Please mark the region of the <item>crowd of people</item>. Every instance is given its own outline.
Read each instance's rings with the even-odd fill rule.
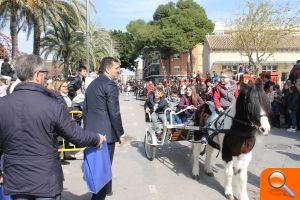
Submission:
[[[1,69],[0,128],[0,186],[1,192],[3,182],[4,193],[10,195],[13,200],[61,200],[63,176],[61,164],[69,164],[65,159],[75,159],[64,156],[60,162],[59,147],[59,138],[63,138],[75,145],[90,147],[98,147],[106,140],[108,156],[112,165],[116,141],[123,145],[125,141],[119,105],[119,92],[116,82],[120,73],[120,65],[117,59],[110,57],[103,58],[100,64],[98,74],[93,72],[88,77],[86,66],[79,67],[77,75],[65,79],[57,78],[49,79],[48,70],[40,57],[33,55],[22,55],[17,58],[14,67],[10,66],[7,58],[2,65]],[[92,196],[91,200],[103,200],[108,195],[112,195],[112,181],[110,181],[96,193]],[[68,111],[78,109],[84,111],[84,129],[82,125],[82,119],[77,122],[72,120]],[[4,75],[7,71],[12,73]]]
[[[233,73],[230,69],[223,72],[218,81],[210,82],[210,80],[199,80],[193,81],[186,79],[178,85],[176,82],[172,81],[168,84],[164,84],[161,82],[155,87],[151,80],[148,83],[146,89],[147,99],[144,105],[145,112],[150,114],[153,125],[157,135],[161,135],[161,131],[157,126],[157,120],[165,121],[164,112],[166,108],[170,108],[173,112],[168,114],[168,122],[172,114],[172,124],[187,124],[194,116],[196,109],[203,105],[206,102],[210,101],[215,102],[210,107],[211,114],[207,122],[208,126],[218,115],[218,113],[222,112],[228,108],[236,98],[238,94],[238,87],[235,81],[233,81]],[[207,141],[207,136],[203,135],[200,142],[206,145]],[[186,110],[176,115],[180,110],[181,110]]]
[[[137,88],[147,97],[144,106],[146,116],[150,116],[154,130],[158,136],[162,136],[162,131],[157,122],[167,120],[169,124],[186,125],[193,119],[197,108],[207,103],[211,113],[206,122],[205,126],[209,126],[219,115],[231,106],[238,96],[239,85],[241,81],[247,84],[247,80],[239,79],[249,71],[247,67],[240,65],[238,74],[234,74],[231,70],[227,69],[218,74],[214,71],[212,76],[206,73],[206,78],[202,78],[197,74],[181,80],[175,78],[169,81],[159,82],[155,85],[151,80],[147,82],[143,81],[134,85],[117,83],[117,79],[120,71],[118,60],[110,57],[104,58],[101,62],[99,72],[92,72],[88,77],[86,67],[80,65],[76,76],[71,76],[67,79],[47,79],[48,71],[39,57],[31,55],[19,56],[13,69],[6,58],[1,66],[0,89],[0,153],[4,153],[4,165],[11,164],[12,168],[6,170],[5,192],[17,200],[30,200],[37,196],[41,199],[57,200],[61,199],[62,184],[63,178],[58,158],[58,135],[75,144],[96,147],[107,140],[111,164],[114,156],[115,143],[125,144],[125,142],[118,97],[120,92],[124,91],[129,92]],[[273,126],[279,128],[286,127],[288,132],[296,132],[300,127],[300,61],[298,61],[291,71],[288,81],[284,82],[282,87],[272,81],[269,75],[264,75],[264,90],[269,99],[272,109],[271,121]],[[85,120],[84,129],[81,118],[76,124],[69,118],[68,111],[75,109],[83,111]],[[92,200],[98,200],[105,199],[106,195],[112,194],[112,186],[110,182],[96,194],[93,195]],[[64,155],[60,163],[68,165],[67,159],[74,159]],[[200,141],[203,144],[207,144],[207,136],[204,132]],[[167,108],[171,110],[165,119],[164,113]],[[44,174],[45,178],[41,184],[40,174]],[[0,184],[3,178],[0,173]],[[54,183],[48,188],[49,182]]]
[[[147,82],[141,82],[140,86],[146,95],[147,99],[144,105],[145,113],[147,113],[146,117],[150,114],[151,119],[154,128],[158,135],[161,135],[162,130],[159,130],[157,123],[158,119],[164,122],[164,112],[168,107],[174,112],[170,113],[167,113],[167,120],[170,121],[169,115],[172,115],[172,124],[181,124],[188,123],[189,120],[194,117],[195,109],[189,109],[177,115],[173,115],[183,109],[194,107],[197,108],[207,102],[212,113],[207,121],[207,126],[222,112],[227,109],[238,96],[239,85],[238,83],[242,81],[241,76],[250,72],[248,68],[240,64],[239,73],[234,75],[231,70],[222,71],[220,75],[214,72],[212,77],[204,79],[200,78],[188,79],[181,80],[180,82],[174,80],[166,82],[158,82],[156,86],[151,80]],[[272,109],[271,124],[272,122],[273,127],[282,128],[287,128],[287,132],[296,132],[300,127],[300,68],[300,61],[297,61],[297,63],[291,71],[289,79],[282,84],[282,87],[271,80],[271,78],[268,74],[263,77],[264,90],[269,99]],[[206,145],[207,141],[207,136],[203,136],[200,142]],[[248,79],[243,82],[247,83]]]

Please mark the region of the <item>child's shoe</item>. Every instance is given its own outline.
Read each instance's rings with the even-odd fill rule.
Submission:
[[[204,145],[207,145],[208,142],[206,137],[202,137],[200,140],[200,143]]]

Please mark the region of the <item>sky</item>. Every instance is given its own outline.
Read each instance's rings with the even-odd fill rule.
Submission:
[[[142,19],[146,21],[150,21],[158,5],[167,3],[171,0],[92,0],[97,9],[97,13],[93,13],[93,18],[95,23],[99,26],[110,29],[115,29],[126,30],[126,26],[131,20]],[[242,1],[236,0],[196,0],[196,2],[203,6],[207,13],[208,17],[214,21],[224,21],[227,17],[233,13],[235,9],[239,7]],[[172,2],[177,2],[176,0]]]
[[[96,6],[97,13],[93,12],[91,8],[90,13],[92,23],[96,24],[97,27],[99,27],[111,30],[115,29],[126,30],[126,26],[131,20],[142,19],[146,21],[152,20],[153,13],[160,4],[166,4],[171,0],[89,0]],[[206,12],[209,19],[213,20],[213,22],[219,22],[228,23],[233,16],[241,12],[244,6],[243,0],[194,0],[198,3],[204,8]],[[19,50],[28,53],[32,53],[32,35],[27,41],[27,37],[25,33],[19,33]],[[291,6],[300,5],[300,0],[272,0],[280,3],[290,2]],[[4,32],[9,35],[8,27]],[[175,0],[173,0],[173,2],[178,2]]]

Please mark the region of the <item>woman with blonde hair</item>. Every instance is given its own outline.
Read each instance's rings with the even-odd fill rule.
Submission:
[[[64,105],[67,111],[70,111],[72,106],[72,102],[70,98],[68,96],[68,82],[63,80],[55,80],[53,83],[54,91],[54,95],[60,104]],[[67,160],[73,160],[77,158],[70,156],[66,156],[66,154],[64,151],[61,158],[61,164],[66,165],[70,164]],[[65,148],[69,146],[69,142],[67,141],[65,141]]]
[[[53,83],[54,88],[55,92],[55,95],[59,102],[67,107],[67,109],[68,111],[70,107],[71,109],[72,103],[72,102],[70,98],[68,96],[68,82],[63,80],[55,80]]]

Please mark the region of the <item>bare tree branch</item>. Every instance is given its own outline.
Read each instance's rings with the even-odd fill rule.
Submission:
[[[281,44],[287,44],[288,40],[299,26],[299,10],[291,9],[288,4],[281,6],[272,3],[270,0],[266,1],[259,0],[257,1],[247,1],[246,11],[245,11],[233,21],[233,38],[235,46],[240,53],[247,56],[249,60],[249,62],[255,66],[260,66],[261,62],[265,61],[276,52]]]

